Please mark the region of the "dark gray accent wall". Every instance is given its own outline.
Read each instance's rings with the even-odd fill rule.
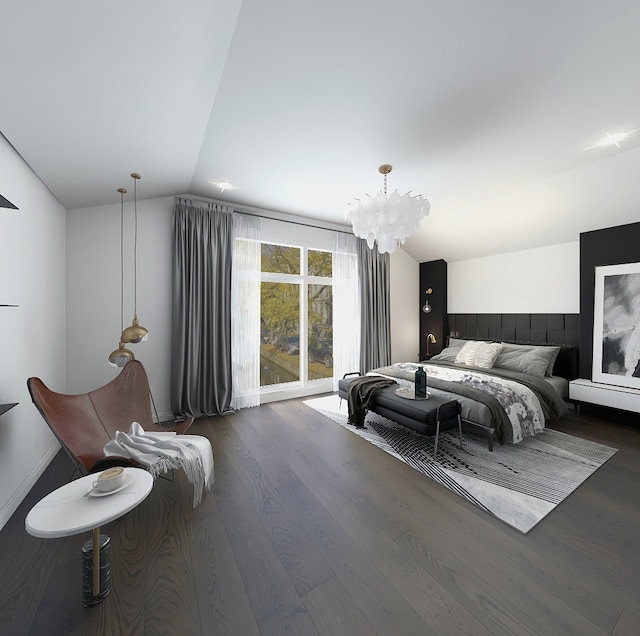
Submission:
[[[438,342],[429,345],[429,354],[439,353],[445,346],[448,333],[447,324],[447,264],[445,260],[438,260],[421,263],[419,276],[420,290],[419,296],[420,302],[419,310],[420,314],[420,338],[419,349],[420,359],[425,359],[427,352],[427,334],[432,333]],[[421,310],[427,299],[432,308],[430,313],[425,313]],[[432,288],[432,294],[426,295],[426,289]]]
[[[592,379],[593,340],[594,301],[595,267],[600,266],[640,262],[640,223],[635,223],[580,234],[580,334],[579,347],[580,351],[579,376],[586,379]]]

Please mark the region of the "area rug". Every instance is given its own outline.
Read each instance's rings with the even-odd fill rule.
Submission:
[[[457,428],[439,436],[437,461],[433,459],[434,438],[422,435],[371,412],[367,414],[364,428],[359,429],[347,424],[347,404],[335,395],[304,401],[308,406],[414,468],[524,534],[528,532],[601,466],[616,453],[616,449],[549,429],[516,445],[495,443],[493,452],[488,451],[487,438],[480,433],[464,427],[462,451],[460,447]]]

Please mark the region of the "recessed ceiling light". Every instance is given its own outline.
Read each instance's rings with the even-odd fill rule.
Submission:
[[[219,188],[222,194],[225,190],[230,190],[239,189],[228,181],[217,182],[209,181],[209,183],[211,183]]]
[[[620,147],[619,143],[625,140],[640,129],[636,129],[628,132],[624,131],[612,134],[607,133],[605,137],[604,137],[595,144],[585,149],[587,150],[595,148],[604,148],[612,146]]]

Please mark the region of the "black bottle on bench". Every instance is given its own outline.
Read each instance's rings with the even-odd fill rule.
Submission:
[[[427,395],[427,391],[426,387],[427,383],[427,378],[426,373],[423,367],[420,365],[415,373],[415,399],[426,399]]]

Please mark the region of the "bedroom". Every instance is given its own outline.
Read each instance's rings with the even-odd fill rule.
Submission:
[[[41,181],[43,168],[24,164],[29,149],[15,142],[16,151],[2,138],[0,146],[0,193],[21,207],[17,213],[0,209],[0,232],[3,238],[0,302],[21,306],[1,310],[6,360],[0,371],[1,401],[20,402],[0,423],[2,446],[0,453],[0,503],[4,523],[23,499],[56,450],[52,438],[29,403],[24,379],[34,373],[50,379],[51,384],[74,391],[111,377],[111,369],[100,362],[114,347],[118,320],[117,202],[112,196],[132,169],[142,171],[140,255],[141,279],[151,275],[161,283],[140,287],[140,299],[153,326],[152,338],[139,357],[156,370],[151,382],[162,412],[170,411],[167,393],[169,371],[168,314],[171,195],[190,192],[190,180],[162,176],[172,188],[153,196],[149,184],[158,177],[127,150],[131,147],[123,140],[122,157],[106,172],[101,186],[107,198],[97,203],[61,205]],[[459,255],[449,259],[448,310],[452,313],[519,312],[580,313],[580,263],[579,232],[637,221],[636,163],[639,157],[636,139],[621,152],[607,149],[602,157],[563,175],[572,198],[546,205],[555,180],[544,180],[514,193],[540,216],[530,231],[539,243],[531,248],[521,235],[490,254],[488,233],[509,236],[506,226],[497,234],[495,221],[482,210],[484,222],[475,237],[467,237]],[[392,256],[391,287],[392,301],[393,359],[414,359],[418,352],[419,326],[414,310],[419,294],[419,263],[439,257],[437,253],[418,258],[401,249]],[[360,162],[361,175],[345,177],[340,196],[347,201],[366,189],[379,187],[376,165],[392,158],[379,156],[370,148]],[[439,214],[452,229],[453,242],[462,245],[462,226],[452,215],[443,214],[432,200],[433,210],[426,222],[427,238]],[[582,211],[582,218],[569,235],[555,233],[555,222],[565,215],[565,207]],[[327,170],[316,183],[318,191],[330,190],[341,170]],[[32,85],[56,95],[48,81],[40,80],[8,93],[29,95]],[[429,196],[434,174],[425,185],[421,179],[407,185]],[[595,53],[607,48],[595,28],[590,32]],[[89,137],[100,126],[85,116],[83,132]],[[617,85],[624,85],[632,69],[616,69]],[[113,97],[119,88],[105,81],[99,94]],[[56,129],[56,121],[42,115],[43,134]],[[621,113],[615,123],[597,121],[601,134],[624,117]],[[42,145],[54,150],[64,147],[64,143],[49,140]],[[35,68],[20,69],[25,77],[39,78]],[[101,152],[94,149],[89,153],[80,153],[82,162]],[[398,164],[392,176],[407,181]],[[77,186],[85,180],[81,172],[70,170],[64,175],[79,174]],[[382,119],[368,134],[375,140]],[[472,182],[471,195],[478,195],[479,182]],[[143,112],[153,112],[154,103],[150,98]],[[55,166],[57,158],[48,157],[49,166]],[[40,101],[35,94],[29,100],[34,104]]]

